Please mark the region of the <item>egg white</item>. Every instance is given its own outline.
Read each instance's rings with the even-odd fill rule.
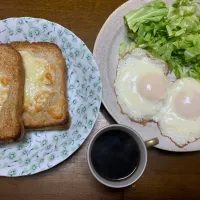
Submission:
[[[159,78],[166,88],[168,87],[168,82],[167,77],[164,75],[167,74],[167,69],[166,65],[163,61],[156,59],[152,58],[148,52],[142,49],[135,49],[132,53],[127,55],[119,61],[116,80],[115,81],[114,86],[117,97],[118,104],[119,104],[123,113],[127,114],[129,118],[135,121],[142,122],[152,120],[156,113],[161,109],[165,95],[163,96],[157,101],[152,100],[145,97],[145,95],[141,94],[140,85],[141,87],[141,78],[145,79],[146,76],[152,75]],[[158,83],[155,87],[161,87]],[[158,91],[154,88],[154,92]],[[156,82],[156,79],[152,81]]]
[[[195,141],[200,138],[200,105],[199,107],[200,99],[200,82],[192,78],[183,78],[175,81],[168,89],[168,94],[164,104],[161,110],[157,114],[153,119],[158,122],[159,127],[162,134],[163,135],[170,138],[177,146],[182,147],[186,146],[187,144]]]

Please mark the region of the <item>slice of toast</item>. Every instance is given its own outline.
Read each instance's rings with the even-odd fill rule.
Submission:
[[[22,116],[23,112],[24,86],[25,79],[24,76],[24,70],[21,57],[19,53],[14,49],[8,45],[0,44],[0,142],[9,142],[18,140],[22,137],[24,133],[24,129]]]
[[[32,129],[64,129],[69,126],[69,122],[68,105],[66,94],[66,76],[67,70],[64,58],[63,59],[62,53],[58,46],[52,43],[38,42],[39,43],[19,42],[14,42],[9,45],[18,50],[22,57],[23,63],[25,70],[25,87],[24,110],[23,116],[25,128]]]

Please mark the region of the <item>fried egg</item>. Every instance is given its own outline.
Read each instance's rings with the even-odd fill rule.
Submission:
[[[187,144],[195,141],[200,138],[200,105],[199,107],[200,101],[200,82],[192,78],[183,78],[177,80],[169,86],[168,90],[168,94],[165,100],[165,102],[162,108],[154,119],[158,122],[159,127],[161,131],[162,135],[166,136],[172,140],[177,146],[182,147],[186,146]]]
[[[167,91],[169,83],[166,76],[168,68],[164,62],[158,59],[152,58],[148,52],[142,49],[136,48],[132,53],[127,55],[119,61],[117,72],[117,76],[114,85],[118,103],[120,106],[123,113],[127,114],[129,118],[135,121],[139,122],[143,122],[152,120],[153,118],[161,108],[163,104],[163,101],[166,96]]]

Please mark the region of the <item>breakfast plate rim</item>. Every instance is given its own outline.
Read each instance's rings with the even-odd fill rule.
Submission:
[[[8,170],[5,168],[0,168],[0,176],[14,177],[31,175],[42,172],[54,167],[59,164],[63,162],[73,155],[83,144],[91,133],[99,115],[102,97],[102,82],[100,74],[99,68],[92,54],[92,52],[80,38],[73,32],[67,28],[60,24],[43,18],[31,17],[28,16],[24,17],[13,17],[2,19],[0,21],[2,24],[4,20],[5,21],[20,20],[20,19],[25,20],[36,20],[41,21],[47,23],[51,23],[51,24],[56,26],[57,27],[53,30],[59,31],[58,27],[66,31],[71,38],[73,36],[76,40],[78,49],[80,47],[82,47],[86,52],[83,62],[85,62],[86,58],[86,55],[89,55],[91,60],[92,64],[94,64],[94,69],[98,69],[95,71],[96,76],[95,80],[99,80],[98,86],[100,87],[100,90],[94,89],[95,91],[95,95],[97,98],[95,101],[94,106],[96,106],[96,113],[95,115],[91,115],[93,106],[90,108],[86,109],[86,113],[88,113],[88,116],[92,116],[92,120],[93,120],[90,125],[86,124],[87,128],[86,132],[81,134],[83,134],[83,135],[79,141],[77,143],[77,148],[75,147],[69,151],[69,154],[65,157],[61,157],[52,164],[52,166],[39,167],[37,171],[31,171],[23,174],[19,173],[15,174],[11,174],[9,171],[13,169]],[[71,128],[71,126],[69,129],[63,131],[68,132]],[[2,148],[2,145],[8,145],[6,144],[1,144],[0,148]],[[35,41],[26,40],[30,42],[34,42]],[[89,78],[89,73],[87,76],[88,80]],[[58,130],[54,130],[54,132],[58,132]],[[67,59],[65,55],[62,56]],[[66,67],[69,68],[68,63]],[[13,145],[19,145],[14,143],[13,143]],[[24,41],[25,39],[23,40],[18,40],[20,41]],[[18,170],[17,166],[15,170]],[[0,155],[0,160],[1,158],[1,153]],[[37,42],[41,42],[43,41],[39,41]],[[90,67],[91,71],[92,67]],[[68,81],[67,79],[67,83],[69,83]],[[61,50],[63,53],[62,49]],[[1,162],[0,165],[1,167]]]
[[[100,40],[106,28],[108,28],[110,21],[117,16],[118,12],[119,12],[123,9],[124,9],[130,5],[133,4],[135,0],[129,0],[121,5],[111,13],[104,23],[99,32],[95,41],[94,48],[93,47],[93,52],[94,58],[97,58],[98,56],[97,54],[98,48],[100,44]],[[119,117],[116,117],[109,107],[105,101],[104,92],[103,90],[102,101],[102,102],[104,106],[110,115],[115,121],[115,122],[119,124],[126,125],[127,127],[127,124],[124,124],[121,122]],[[167,151],[183,153],[188,152],[192,152],[199,151],[200,149],[196,148],[194,149],[186,150],[183,148],[179,148],[173,149],[158,147],[156,144],[155,148]],[[101,66],[98,62],[100,73],[101,74],[102,82],[103,88],[104,86],[104,78],[102,74],[101,67]],[[171,2],[172,4],[173,0],[166,0],[163,2],[167,3]],[[195,142],[189,143],[192,144],[198,141],[193,141]],[[149,0],[147,0],[147,2],[152,2]],[[135,128],[131,127],[132,128],[134,129]],[[163,136],[161,137],[166,137],[164,136]]]

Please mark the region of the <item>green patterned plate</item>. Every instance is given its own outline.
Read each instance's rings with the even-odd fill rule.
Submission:
[[[0,144],[0,176],[21,176],[34,174],[51,168],[66,159],[80,147],[89,134],[96,120],[100,107],[102,95],[102,89],[101,80],[97,64],[94,60],[91,53],[86,46],[75,34],[58,24],[42,19],[26,17],[21,18],[11,18],[0,21],[0,43],[7,43],[15,41],[22,41],[27,40],[31,42],[51,42],[57,44],[61,49],[68,68],[68,90],[69,110],[71,118],[71,125],[69,130],[65,131],[29,131],[21,142],[8,144]]]

